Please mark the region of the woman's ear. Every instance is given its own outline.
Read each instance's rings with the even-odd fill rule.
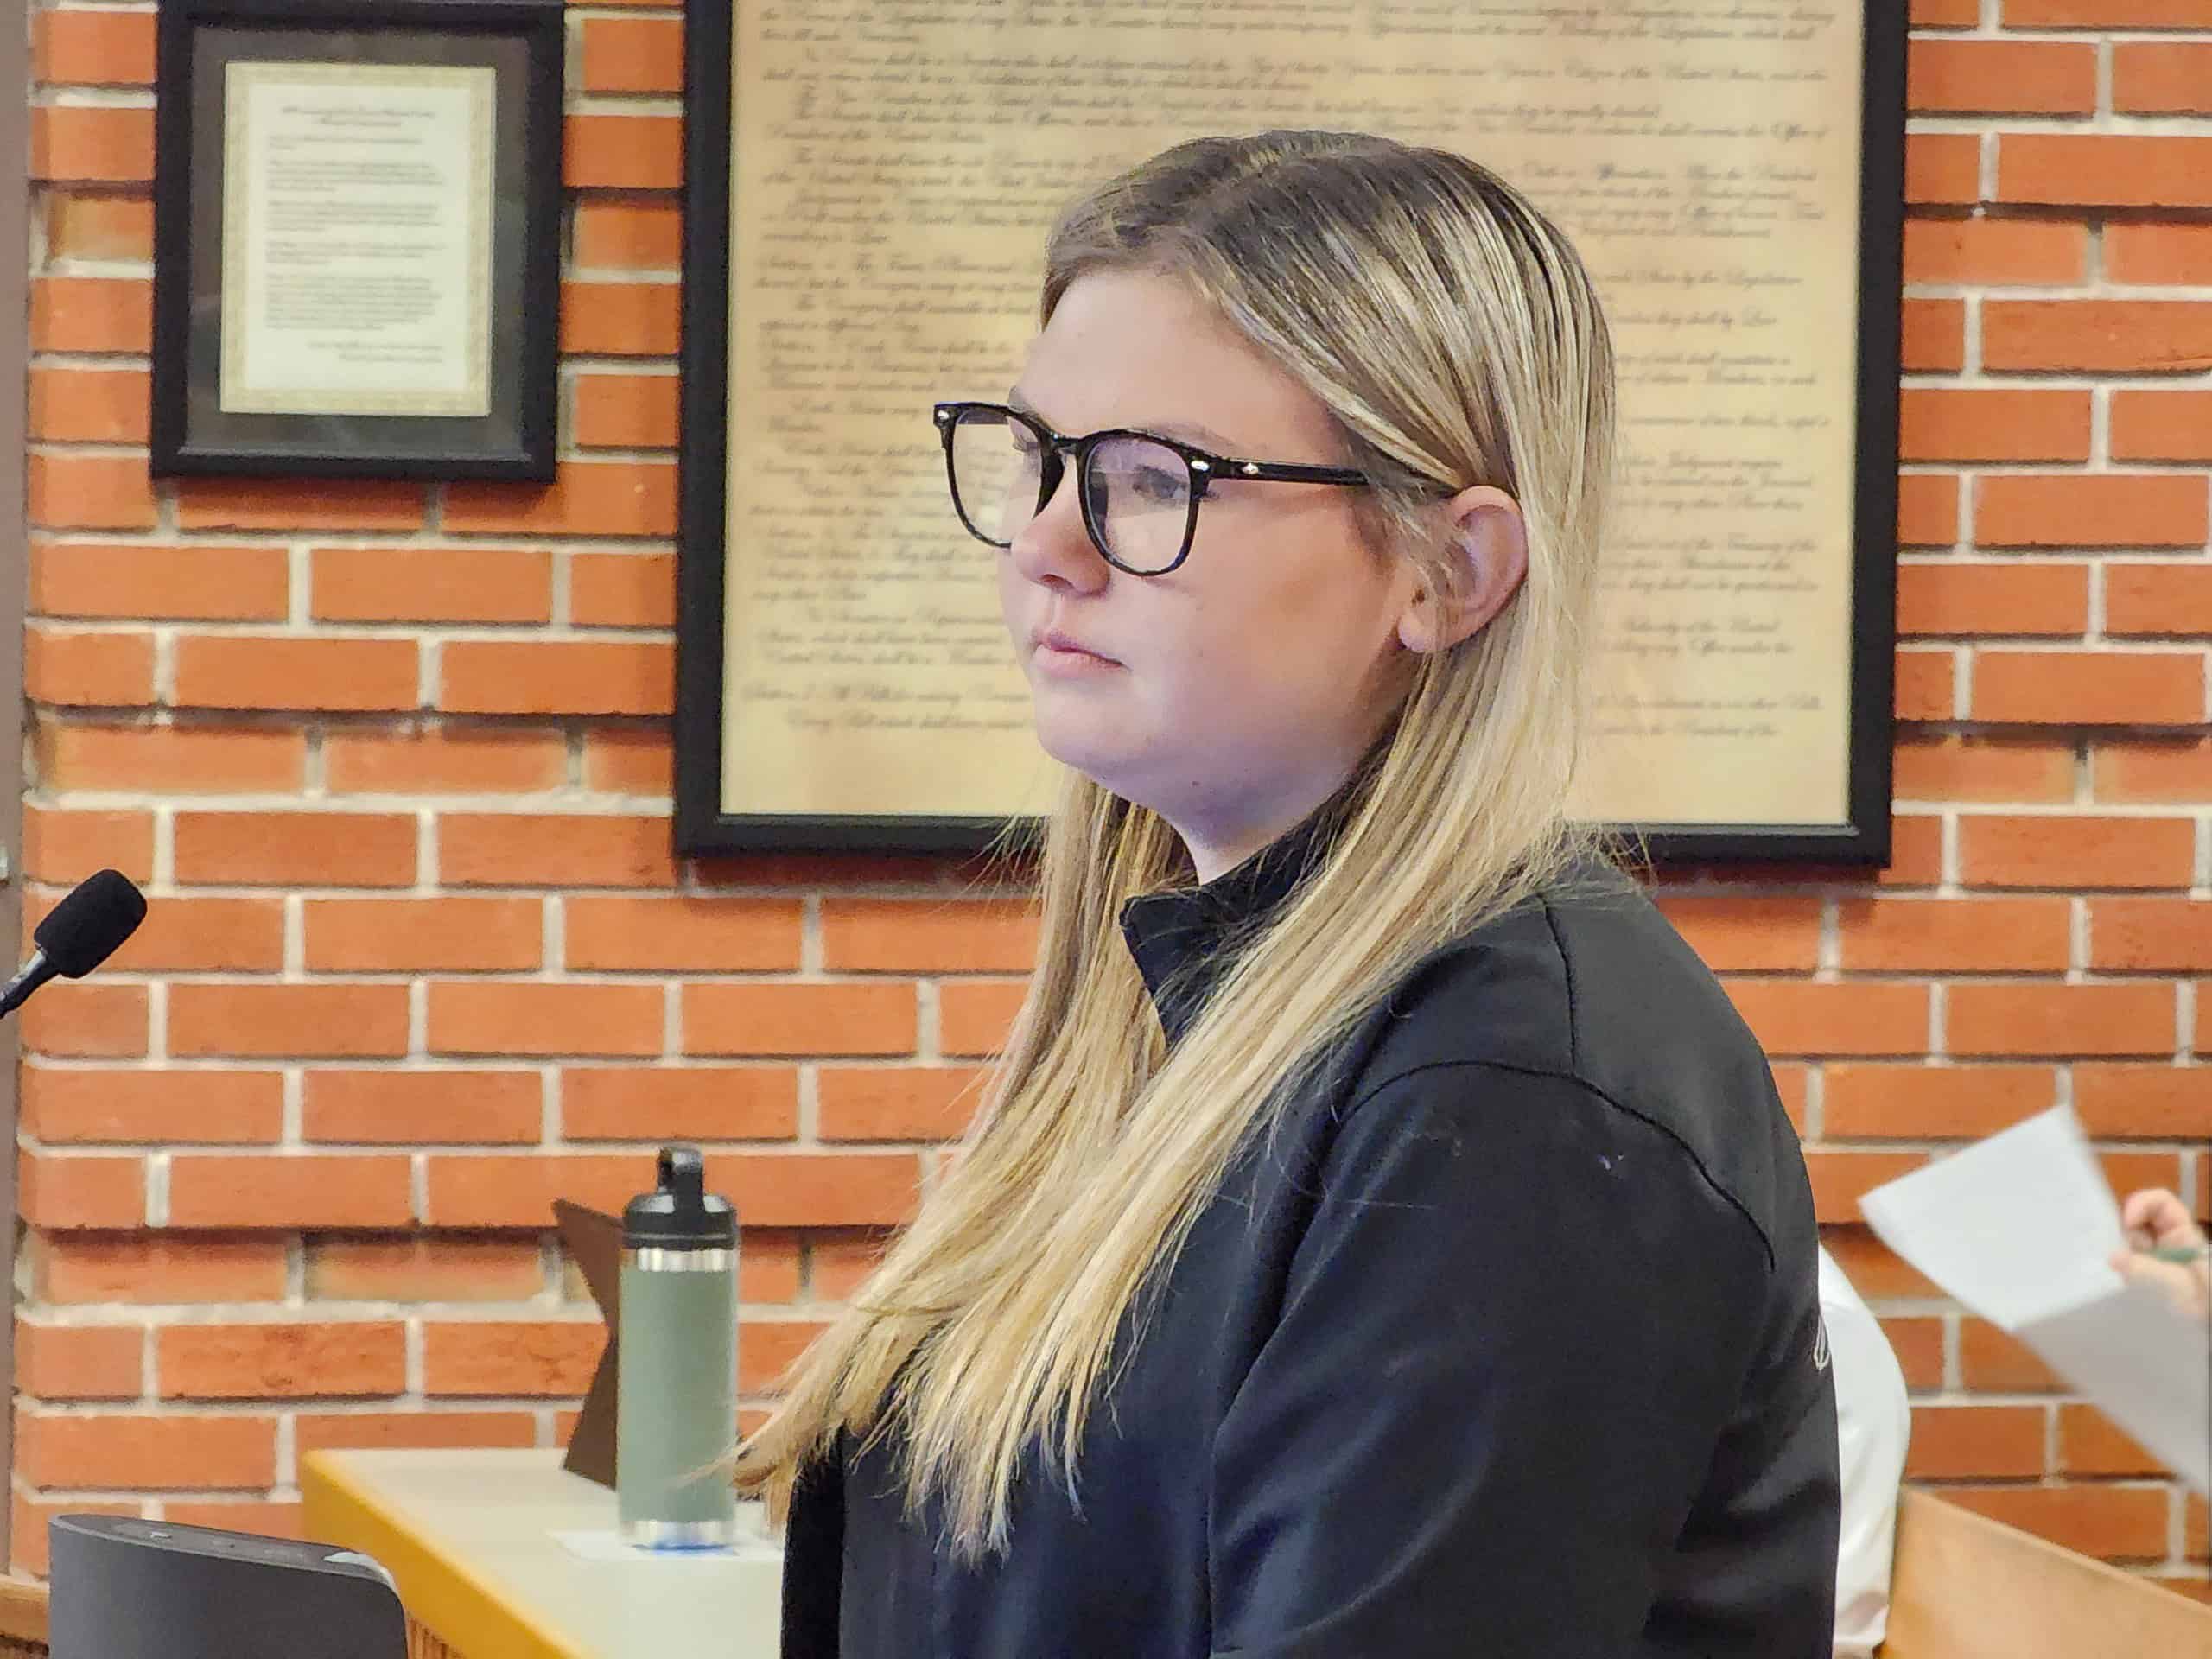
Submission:
[[[1433,652],[1447,649],[1478,632],[1502,610],[1527,578],[1528,554],[1525,524],[1518,504],[1503,491],[1491,486],[1476,486],[1460,493],[1445,506],[1452,524],[1450,550],[1452,576],[1447,591],[1437,593],[1426,585],[1416,590],[1402,615],[1397,632],[1400,643],[1411,652]]]

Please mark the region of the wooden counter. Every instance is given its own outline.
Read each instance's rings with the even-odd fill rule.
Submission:
[[[556,1449],[321,1451],[302,1460],[305,1535],[365,1552],[391,1572],[410,1618],[410,1653],[417,1659],[662,1659],[672,1654],[713,1653],[719,1659],[776,1659],[780,1590],[780,1554],[765,1540],[738,1554],[594,1560],[579,1554],[556,1533],[612,1534],[616,1520],[613,1492],[563,1470]],[[758,1506],[741,1509],[757,1535]]]

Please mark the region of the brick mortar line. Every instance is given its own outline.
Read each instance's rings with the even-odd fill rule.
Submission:
[[[130,368],[144,371],[150,369],[150,355],[143,352],[125,352],[118,349],[71,351],[43,349],[29,353],[26,366],[33,370],[86,370],[105,371]],[[151,266],[130,267],[130,275],[143,280],[150,280]],[[105,276],[105,271],[88,270],[82,273],[73,270],[67,274]]]
[[[279,1075],[294,1069],[322,1072],[366,1071],[443,1076],[538,1072],[550,1068],[566,1071],[648,1069],[657,1071],[788,1070],[794,1061],[787,1057],[678,1055],[666,1058],[605,1055],[541,1056],[429,1055],[425,1057],[264,1056],[173,1058],[150,1066],[136,1056],[121,1058],[48,1054],[32,1050],[25,1056],[29,1071],[111,1073],[140,1070],[169,1075],[211,1072],[228,1076],[242,1072]],[[266,1147],[275,1142],[200,1141],[148,1142],[79,1141],[54,1143],[75,1147],[152,1145],[199,1151],[232,1146]],[[918,1070],[912,1057],[823,1057],[838,1069]],[[489,1146],[528,1143],[402,1141],[346,1143],[385,1147],[454,1145]],[[949,1059],[942,1069],[961,1071],[975,1062]]]
[[[153,531],[30,526],[29,537],[32,547],[92,546],[141,549],[164,552],[235,548],[386,552],[413,539],[426,550],[477,550],[501,537],[503,532],[467,531],[460,543],[426,540],[420,525],[397,531],[355,528],[195,528],[165,537]],[[524,542],[523,550],[574,555],[582,553],[644,555],[670,551],[674,543],[671,537],[551,534],[533,531],[503,533],[506,549]],[[639,452],[657,458],[674,455],[674,450]],[[159,619],[190,625],[200,619]],[[254,620],[213,618],[213,624]],[[304,575],[293,584],[303,591]],[[478,624],[460,626],[541,626]]]
[[[32,110],[93,110],[144,111],[150,113],[156,107],[156,90],[149,85],[39,80],[30,83],[29,108]],[[119,181],[33,177],[33,187],[105,185]]]
[[[2084,371],[2052,369],[1993,372],[1977,370],[1911,372],[1901,377],[1898,391],[1974,391],[1992,393],[2081,392],[2091,393],[2185,394],[2212,392],[2212,381],[2145,371],[2140,376],[2098,376]],[[2101,466],[2094,454],[2077,457],[2054,456],[2018,461],[1994,458],[1900,456],[1899,476],[1909,475],[1910,469],[1968,466],[1996,471],[2042,471],[2096,477],[2110,473],[2204,471],[2209,461],[2191,457],[2145,459],[2112,457]]]
[[[645,118],[681,117],[685,108],[681,91],[626,92],[585,90],[579,86],[580,76],[565,77],[563,116],[613,116]]]
[[[2165,648],[2168,654],[2185,655],[2198,644],[2200,636],[2129,632],[2108,638],[2094,633],[2056,635],[2047,632],[2010,632],[1993,630],[1971,632],[1921,629],[1902,637],[1899,649],[1923,652],[1947,647],[1954,649],[1980,648],[2012,652],[2035,647],[2119,656],[2133,653],[2121,647]],[[2183,722],[2184,728],[2202,722]]]
[[[2001,22],[2001,0],[1983,0],[1979,22],[1969,25],[1910,24],[1910,40],[2045,40],[2061,42],[2121,39],[2131,42],[2138,38],[2212,44],[2212,22],[2188,28],[2098,24],[2063,29],[2053,25],[2037,25],[2007,29]]]
[[[1899,549],[1899,566],[1948,569],[2033,569],[2066,563],[2081,563],[2094,569],[2127,568],[2212,570],[2212,563],[2196,549],[2040,550],[2032,552],[1974,546],[1954,551],[1912,547]],[[2201,631],[2164,637],[2202,640],[2208,636]]]
[[[1844,1141],[1807,1142],[1808,1149],[1832,1155],[1928,1154],[1948,1151],[1974,1144],[1986,1136],[1980,1135],[1954,1135],[1937,1137],[1855,1137]],[[2187,1160],[2203,1149],[2201,1139],[2191,1135],[2177,1135],[2155,1140],[2089,1135],[2088,1143],[2094,1151],[2125,1155],[2164,1155]],[[2164,1068],[2180,1075],[2189,1075],[2193,1068],[2172,1064]],[[1922,1069],[1965,1071],[1980,1068],[1955,1065]],[[2071,1105],[2071,1101],[2052,1103]]]
[[[1996,305],[2070,305],[2085,309],[2092,305],[2131,305],[2138,309],[2156,309],[2163,305],[2200,313],[2212,298],[2212,285],[2174,283],[2090,288],[2083,283],[2069,285],[1994,283],[1916,283],[1902,299],[1980,299]],[[2196,390],[2187,380],[2200,370],[1991,370],[1988,374],[2011,378],[2034,374],[2078,376],[2087,385],[2111,387],[2133,375],[2145,381],[2141,390]],[[1899,384],[1910,388],[1916,381],[1947,373],[1947,370],[1904,370]]]
[[[320,536],[311,525],[293,525],[278,529],[254,526],[200,525],[181,530],[174,527],[175,493],[157,491],[156,499],[162,517],[161,526],[147,530],[119,531],[104,526],[29,523],[26,527],[31,546],[91,543],[186,552],[202,548],[256,546],[315,537],[318,545],[343,546],[347,550],[383,550],[397,548],[456,552],[488,549],[556,552],[617,552],[668,553],[676,550],[676,537],[657,533],[616,537],[602,531],[495,528],[448,530],[424,522],[391,531],[343,525]],[[640,452],[639,461],[618,463],[627,467],[664,461],[672,467],[674,451]],[[142,448],[120,458],[143,458]],[[57,447],[33,443],[30,449]],[[609,452],[592,452],[594,461]]]
[[[296,978],[281,969],[257,972],[231,969],[125,969],[102,973],[99,983],[153,986],[177,982],[200,986],[391,985],[429,982],[527,987],[543,985],[612,987],[666,984],[801,985],[826,987],[919,985],[940,978],[963,982],[1018,981],[1026,976],[1017,970],[940,971],[934,975],[916,969],[847,969],[811,975],[798,969],[709,969],[659,967],[634,969],[393,968],[322,969]],[[421,895],[401,893],[394,902],[417,902]],[[462,894],[435,894],[438,897],[466,897]]]
[[[269,1304],[239,1304],[217,1308],[210,1305],[123,1305],[124,1314],[162,1313],[162,1318],[105,1317],[23,1319],[23,1324],[35,1330],[68,1332],[145,1328],[150,1331],[258,1328],[271,1331],[294,1331],[306,1325],[412,1326],[447,1328],[517,1325],[588,1327],[601,1325],[603,1316],[590,1300],[544,1302],[535,1299],[494,1304],[464,1300],[378,1303],[359,1299],[311,1300],[303,1309],[272,1308]],[[812,1324],[820,1317],[808,1308],[835,1304],[755,1301],[736,1304],[745,1324],[757,1325]],[[122,1402],[90,1396],[36,1396],[91,1405],[115,1405]],[[95,1316],[107,1313],[114,1305],[72,1305],[76,1312]],[[164,1399],[206,1399],[210,1403],[230,1403],[233,1397],[164,1395]],[[333,1401],[378,1400],[388,1395],[335,1395]],[[237,1398],[285,1399],[312,1396],[269,1395]],[[190,1317],[167,1317],[171,1306]],[[303,1311],[315,1315],[310,1319],[294,1317]]]
[[[441,1325],[524,1324],[584,1325],[598,1323],[599,1313],[591,1302],[545,1304],[534,1299],[490,1304],[463,1300],[420,1302],[376,1301],[362,1298],[311,1299],[300,1309],[264,1303],[160,1305],[69,1305],[71,1311],[92,1317],[25,1319],[25,1323],[39,1330],[78,1331],[130,1328],[143,1323],[156,1331],[255,1327],[290,1331],[308,1325],[402,1325],[418,1322]],[[124,1316],[161,1312],[159,1319],[101,1317],[118,1306]],[[741,1308],[781,1308],[785,1303],[741,1304]],[[304,1320],[296,1316],[304,1311],[315,1316]],[[753,1318],[751,1323],[774,1323],[779,1321]]]
[[[1952,647],[1918,642],[1940,640],[1945,636],[1905,635],[1899,639],[1898,651],[1933,652],[1943,649],[1971,651],[1993,639],[2004,639],[2001,648],[2006,654],[2083,655],[2120,658],[2140,656],[2183,656],[2203,652],[2202,635],[2128,636],[2095,640],[2085,635],[2030,636],[1974,634],[1956,636],[1967,644]],[[2170,721],[2145,721],[2120,725],[2116,722],[2086,722],[2124,730],[2180,728],[2185,731],[2207,723],[2202,719]],[[2058,731],[2070,728],[2033,722],[1978,721],[1968,723],[2000,726],[2008,729]],[[2035,556],[2044,559],[2069,556],[2061,554]],[[1956,707],[1972,707],[1962,700]]]
[[[29,627],[60,637],[122,633],[230,641],[416,643],[423,645],[552,643],[571,640],[601,644],[673,644],[677,633],[672,625],[582,623],[310,619],[307,620],[242,619],[177,620],[31,613],[25,618]],[[173,690],[158,702],[121,706],[172,707],[276,715],[321,712],[286,707],[175,702]],[[338,707],[327,712],[353,715],[403,715],[426,705],[435,692],[435,683],[425,690],[426,704],[360,709]],[[659,719],[666,716],[618,711],[563,710],[557,717]],[[552,718],[527,712],[453,710],[457,714],[482,714],[484,717]],[[76,705],[40,703],[37,707],[68,707]],[[652,555],[639,552],[627,556],[643,558]]]
[[[328,817],[410,817],[425,810],[437,817],[512,817],[519,822],[550,817],[602,817],[611,821],[665,815],[619,810],[606,804],[620,798],[666,800],[667,797],[617,797],[587,791],[570,796],[557,789],[477,796],[436,796],[436,805],[423,806],[424,795],[387,792],[382,797],[350,794],[327,796],[312,807],[302,806],[303,794],[265,789],[188,795],[137,790],[56,790],[43,786],[25,791],[27,804],[58,810],[99,810],[170,804],[185,812],[305,811]],[[404,809],[364,804],[379,798],[415,803]],[[566,891],[567,884],[538,883],[537,887]],[[174,728],[144,727],[138,730],[168,730]],[[528,887],[528,882],[502,885]],[[666,891],[648,887],[640,892]]]
[[[1909,109],[1904,130],[1907,137],[1978,135],[1998,142],[2007,137],[2141,137],[2148,140],[2212,137],[2207,130],[2212,113],[2151,111],[2059,112],[1993,110],[1954,111]]]

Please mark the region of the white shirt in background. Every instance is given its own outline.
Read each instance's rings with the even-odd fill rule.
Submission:
[[[1828,1338],[1838,1411],[1841,1503],[1834,1653],[1836,1659],[1870,1659],[1885,1634],[1898,1494],[1910,1428],[1910,1410],[1900,1367],[1878,1322],[1823,1247],[1819,1255],[1819,1297]]]

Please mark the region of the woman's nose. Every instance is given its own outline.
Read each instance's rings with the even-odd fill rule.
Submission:
[[[1079,592],[1091,592],[1104,585],[1112,570],[1092,542],[1081,514],[1077,467],[1068,465],[1043,507],[1014,537],[1009,552],[1018,571],[1026,579],[1046,586],[1056,583]]]

